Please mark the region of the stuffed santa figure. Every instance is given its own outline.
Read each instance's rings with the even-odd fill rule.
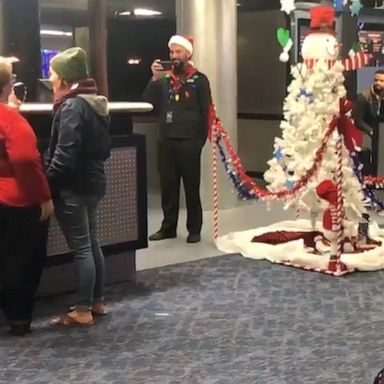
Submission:
[[[323,180],[316,188],[316,192],[319,198],[326,200],[329,204],[323,213],[323,232],[324,236],[330,243],[330,268],[336,270],[337,266],[337,256],[338,246],[337,242],[340,229],[343,231],[343,252],[354,252],[354,241],[349,232],[353,231],[353,224],[345,218],[343,211],[341,220],[338,219],[337,200],[337,187],[333,181],[329,180]],[[341,270],[346,269],[346,266],[342,263],[340,263]],[[339,228],[341,224],[342,228]]]
[[[331,255],[335,255],[337,252],[337,241],[339,226],[338,228],[337,209],[337,188],[335,184],[330,180],[325,180],[316,187],[316,192],[318,196],[322,199],[326,200],[329,204],[328,208],[325,209],[323,213],[323,221],[324,237],[330,242],[331,248]]]

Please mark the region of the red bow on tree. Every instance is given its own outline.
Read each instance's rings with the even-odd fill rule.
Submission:
[[[338,116],[334,118],[333,123],[336,124],[339,133],[343,135],[345,144],[347,148],[350,152],[355,152],[357,148],[361,148],[363,141],[363,134],[355,125],[353,120],[346,114],[352,110],[353,103],[344,97],[340,99],[339,106],[340,112]]]

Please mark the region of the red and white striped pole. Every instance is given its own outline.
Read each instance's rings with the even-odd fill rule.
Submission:
[[[337,241],[336,239],[337,246],[336,248],[331,246],[331,252],[329,265],[329,269],[337,274],[341,274],[345,270],[345,266],[341,262],[341,256],[343,248],[343,225],[342,221],[343,217],[343,185],[342,154],[342,139],[341,135],[338,131],[337,134],[338,136],[336,146],[336,153],[338,161],[336,173],[337,199],[337,210],[336,214],[337,224]]]
[[[219,201],[218,180],[217,157],[217,142],[219,135],[217,127],[217,123],[216,122],[211,126],[212,132],[212,168],[213,190],[213,228],[214,240],[216,241],[219,235]]]

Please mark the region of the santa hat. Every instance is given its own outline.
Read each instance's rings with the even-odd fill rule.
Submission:
[[[311,19],[310,26],[310,31],[307,33],[328,33],[335,34],[334,27],[335,13],[335,9],[331,6],[318,6],[311,9],[310,12]]]
[[[316,187],[316,192],[319,197],[327,201],[332,205],[336,205],[337,201],[337,187],[334,182],[328,179],[323,181]]]
[[[184,36],[179,35],[175,35],[171,37],[168,43],[168,47],[170,48],[172,44],[176,44],[186,49],[190,54],[192,56],[194,50],[193,45],[193,37],[191,36],[184,37]]]

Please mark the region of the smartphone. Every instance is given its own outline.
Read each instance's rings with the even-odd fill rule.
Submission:
[[[160,61],[160,63],[162,66],[164,70],[164,71],[168,71],[172,70],[173,65],[172,61]]]

